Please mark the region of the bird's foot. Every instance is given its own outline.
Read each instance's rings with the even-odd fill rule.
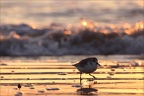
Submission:
[[[97,84],[97,81],[94,81],[94,84]]]

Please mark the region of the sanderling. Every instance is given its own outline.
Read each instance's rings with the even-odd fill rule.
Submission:
[[[81,84],[81,79],[82,81],[81,77],[82,73],[86,73],[93,77],[95,80],[96,77],[90,74],[93,72],[97,69],[97,65],[101,66],[98,62],[97,58],[93,57],[89,57],[91,58],[87,58],[80,61],[80,62],[73,65],[74,66],[80,71],[80,86]]]

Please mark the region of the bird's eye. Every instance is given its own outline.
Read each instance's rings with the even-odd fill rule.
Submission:
[[[96,60],[94,59],[91,60],[94,62],[96,62]]]
[[[94,62],[98,62],[98,60],[96,59],[94,59]]]

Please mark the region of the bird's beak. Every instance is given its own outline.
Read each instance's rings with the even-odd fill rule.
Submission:
[[[100,66],[101,66],[98,62],[97,64]]]

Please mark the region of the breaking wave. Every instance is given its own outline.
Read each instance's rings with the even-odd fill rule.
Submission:
[[[134,24],[125,23],[121,24],[105,24],[101,25],[96,22],[90,21],[92,20],[87,20],[81,19],[81,20],[80,24],[76,25],[72,25],[68,24],[67,25],[55,23],[43,28],[37,28],[36,26],[32,25],[25,24],[15,25],[10,24],[8,25],[0,25],[1,30],[0,33],[0,55],[3,56],[49,56],[70,55],[100,55],[121,54],[144,54],[144,26],[143,21],[138,22]]]

